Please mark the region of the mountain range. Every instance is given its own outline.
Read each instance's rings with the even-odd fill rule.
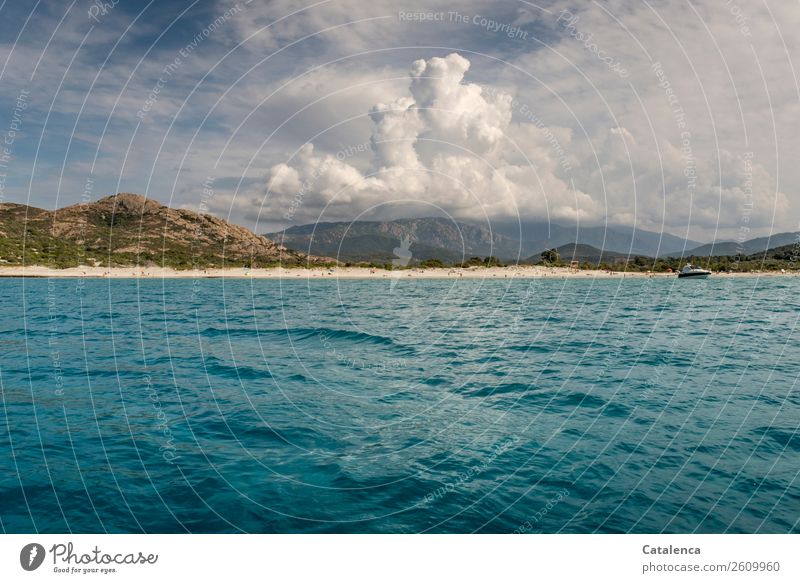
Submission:
[[[597,263],[632,256],[673,258],[723,256],[752,256],[785,245],[798,245],[800,233],[782,233],[741,242],[721,241],[706,244],[668,234],[627,227],[578,227],[545,222],[492,222],[493,227],[435,217],[384,221],[326,222],[291,227],[282,231],[269,233],[265,236],[299,252],[335,257],[341,261],[393,262],[399,256],[396,250],[407,248],[413,262],[437,259],[447,262],[462,262],[472,257],[494,256],[504,261],[538,261],[542,251],[555,248],[563,258]]]
[[[407,238],[410,243],[409,249],[414,260],[437,259],[450,262],[460,262],[474,256],[494,256],[505,261],[515,261],[537,256],[544,250],[571,244],[589,246],[617,254],[651,256],[664,255],[664,249],[681,255],[680,250],[694,248],[702,244],[668,234],[623,227],[576,227],[544,222],[503,223],[493,224],[491,229],[487,226],[434,217],[385,221],[331,222],[295,226],[265,235],[293,250],[338,258],[342,261],[392,261],[396,256],[394,250]]]
[[[184,209],[174,209],[137,194],[121,193],[90,203],[83,203],[52,211],[14,203],[0,203],[0,263],[49,265],[59,267],[78,265],[161,265],[180,268],[219,266],[331,264],[338,261],[386,263],[405,266],[434,258],[447,263],[460,263],[472,258],[493,256],[508,262],[538,262],[542,251],[556,248],[562,260],[578,260],[593,263],[610,262],[632,256],[665,257],[753,256],[777,248],[781,256],[798,256],[800,233],[782,233],[741,242],[721,241],[705,244],[667,234],[622,227],[577,227],[544,222],[493,223],[491,230],[488,226],[435,217],[377,221],[331,222],[296,226],[263,236],[213,216]]]
[[[760,237],[740,242],[732,241],[718,241],[697,247],[684,254],[684,256],[691,255],[699,257],[722,256],[733,256],[740,255],[747,256],[762,253],[776,248],[795,245],[800,241],[800,233],[796,232],[788,232],[775,234],[768,237]]]
[[[0,262],[7,264],[44,265],[63,267],[78,265],[160,265],[179,268],[223,266],[325,263],[333,261],[290,250],[264,237],[214,216],[183,209],[173,209],[140,195],[128,193],[121,193],[90,203],[83,203],[52,211],[14,203],[0,203]]]

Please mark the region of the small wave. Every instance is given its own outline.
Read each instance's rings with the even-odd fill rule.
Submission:
[[[505,383],[496,385],[483,387],[476,389],[464,391],[466,395],[474,397],[486,397],[513,394],[523,397],[530,389],[531,385],[520,383]]]
[[[259,368],[246,365],[228,363],[212,356],[207,356],[204,361],[206,370],[210,375],[228,378],[234,378],[252,380],[273,378],[266,366]]]
[[[600,408],[608,405],[608,401],[602,398],[585,393],[573,393],[560,396],[559,400],[564,406],[575,407]]]
[[[771,427],[761,427],[754,430],[754,433],[761,435],[775,442],[784,450],[789,449],[795,451],[800,452],[800,432],[794,429],[782,429]]]
[[[288,381],[305,383],[309,383],[314,382],[310,378],[303,374],[299,373],[294,373],[286,377],[287,382]]]
[[[208,327],[201,331],[201,336],[217,337],[222,336],[232,336],[236,337],[245,336],[249,337],[251,336],[255,336],[261,332],[253,328],[218,327]]]
[[[260,443],[272,441],[285,443],[288,444],[292,442],[279,431],[272,427],[268,426],[262,422],[258,423],[258,424],[248,427],[242,431],[235,434],[241,439],[247,438],[249,444],[251,440],[256,440]]]
[[[293,340],[305,340],[317,337],[320,341],[333,340],[345,340],[357,343],[367,343],[379,345],[392,346],[396,344],[393,339],[384,336],[376,335],[358,331],[323,327],[315,328],[293,328],[282,330],[277,330],[276,332],[288,333]]]
[[[430,386],[439,386],[453,381],[440,376],[431,376],[433,377],[428,377],[423,380],[423,384]]]
[[[502,347],[506,350],[536,354],[542,354],[556,351],[554,346],[542,343],[540,344],[506,345],[508,346]]]
[[[286,338],[294,342],[300,342],[316,338],[321,342],[333,340],[346,340],[357,344],[362,343],[368,343],[377,345],[392,346],[396,345],[395,341],[387,337],[359,331],[325,327],[309,328],[265,328],[221,327],[208,327],[200,333],[204,336],[258,336],[262,337],[271,336]]]

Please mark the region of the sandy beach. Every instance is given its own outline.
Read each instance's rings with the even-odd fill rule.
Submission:
[[[564,267],[524,266],[456,268],[416,268],[391,271],[364,267],[304,268],[268,268],[258,269],[236,268],[192,270],[178,270],[167,268],[141,267],[125,267],[109,268],[88,266],[60,269],[38,266],[0,267],[0,277],[75,278],[105,278],[109,279],[132,278],[144,279],[177,278],[189,279],[208,278],[298,279],[329,278],[350,279],[400,279],[405,278],[428,279],[452,279],[565,278],[674,278],[677,274],[594,270],[576,270]],[[796,277],[798,273],[765,272],[719,273],[711,277],[754,277],[759,276]]]

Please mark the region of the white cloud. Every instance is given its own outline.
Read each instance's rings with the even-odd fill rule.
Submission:
[[[461,219],[522,217],[630,224],[703,238],[735,236],[745,221],[755,233],[797,228],[798,208],[785,193],[800,181],[800,171],[786,161],[800,146],[800,131],[776,131],[797,126],[797,96],[785,52],[797,55],[797,40],[788,38],[786,50],[767,33],[778,25],[760,7],[746,6],[753,39],[745,39],[730,11],[701,4],[681,11],[676,0],[648,4],[621,2],[573,6],[565,2],[549,3],[550,12],[523,10],[509,15],[509,22],[538,27],[536,39],[516,43],[516,56],[504,64],[463,50],[411,61],[406,91],[377,83],[371,88],[385,91],[370,110],[371,129],[372,160],[353,160],[353,183],[333,189],[318,181],[318,191],[305,197],[295,221],[348,219],[375,205],[388,213],[393,201],[410,199],[441,207]],[[376,30],[355,29],[350,48],[361,50],[386,46],[409,30],[396,22],[393,28],[382,21]],[[417,24],[413,38],[424,38],[433,29],[446,39],[470,31],[478,38],[476,26]],[[686,127],[679,128],[673,106],[651,65],[659,61],[681,106]],[[564,7],[580,18],[573,25],[596,44],[588,48],[557,20]],[[261,220],[282,215],[288,194],[269,193]],[[235,203],[243,213],[261,207],[264,191]],[[620,62],[630,74],[623,78],[598,57],[598,51]],[[391,13],[391,6],[379,1],[371,4],[370,15]],[[798,16],[774,7],[784,26],[798,20]],[[462,14],[492,14],[485,4],[476,3]],[[690,155],[682,150],[682,130],[690,131]],[[361,73],[362,82],[381,79],[369,67]],[[329,38],[324,46],[338,55],[343,45]],[[321,23],[306,15],[304,33]],[[354,91],[342,98],[362,101],[364,92]],[[347,67],[347,83],[355,84],[359,76]],[[751,167],[752,181],[745,189],[744,167]],[[304,166],[296,160],[286,161],[302,175]],[[750,42],[757,51],[765,81],[754,58]],[[325,68],[334,80],[339,64]],[[345,17],[345,2],[333,20]]]
[[[567,182],[557,175],[558,161],[545,137],[546,131],[526,123],[512,122],[512,100],[510,95],[496,91],[484,91],[483,86],[463,80],[471,64],[463,56],[453,53],[446,56],[414,61],[411,67],[408,94],[399,96],[389,104],[378,104],[371,108],[373,164],[365,173],[334,155],[315,155],[312,145],[304,146],[292,160],[272,166],[269,174],[263,215],[291,216],[295,222],[352,218],[369,207],[380,206],[391,215],[391,201],[411,201],[443,208],[461,219],[481,219],[486,216],[509,217],[548,213],[548,199],[554,218],[599,220],[602,208],[583,193],[570,191]],[[539,154],[534,162],[527,158],[524,153],[533,149]],[[557,128],[563,139],[569,132]]]
[[[798,228],[800,172],[800,84],[795,63],[800,51],[800,14],[791,3],[738,3],[736,15],[730,3],[672,0],[577,3],[557,0],[529,3],[466,0],[458,5],[434,0],[425,9],[445,12],[444,20],[424,22],[401,21],[397,4],[388,0],[336,0],[299,8],[287,0],[248,4],[184,61],[138,129],[136,115],[164,67],[213,18],[237,0],[221,0],[212,11],[190,11],[154,46],[173,16],[163,11],[147,13],[128,31],[134,13],[117,9],[79,45],[89,27],[84,12],[74,11],[59,25],[64,8],[53,4],[41,11],[13,48],[0,91],[9,106],[23,85],[33,91],[23,133],[14,145],[14,175],[8,178],[6,198],[47,206],[78,201],[95,155],[96,197],[117,190],[148,190],[150,196],[182,206],[196,200],[208,175],[216,178],[212,208],[222,216],[246,223],[280,221],[301,185],[307,183],[295,221],[348,218],[376,205],[386,213],[406,200],[417,201],[417,212],[429,214],[436,205],[460,218],[517,217],[631,224],[702,238],[735,237],[745,223],[756,234]],[[658,60],[681,107],[691,139],[691,181],[674,108],[651,65]],[[472,22],[474,16],[522,27],[528,36],[514,39]],[[590,49],[557,20],[563,8],[579,17],[574,29],[592,35]],[[7,18],[7,51],[25,19]],[[623,79],[598,57],[600,50],[631,73]],[[454,8],[465,18],[455,21],[446,16]]]

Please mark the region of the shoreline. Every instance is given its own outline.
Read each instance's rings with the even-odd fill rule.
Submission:
[[[376,268],[356,267],[310,268],[236,268],[193,270],[179,270],[168,268],[119,267],[111,268],[83,266],[60,269],[37,266],[0,267],[0,278],[81,278],[104,279],[203,279],[224,278],[247,279],[463,279],[532,279],[536,278],[567,279],[658,278],[662,279],[677,278],[677,273],[632,272],[596,270],[576,270],[564,267],[524,266],[457,268],[416,268],[391,271]],[[783,273],[775,271],[756,272],[714,273],[710,278],[747,277],[797,277],[800,273]]]

